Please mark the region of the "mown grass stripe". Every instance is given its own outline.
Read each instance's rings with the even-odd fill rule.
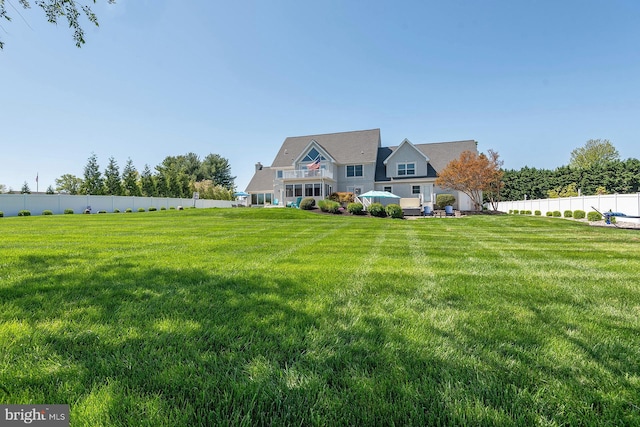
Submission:
[[[292,209],[215,209],[134,214],[4,218],[0,224],[0,383],[10,394],[0,391],[1,403],[58,402],[71,403],[73,425],[224,425],[235,424],[386,425],[634,425],[639,423],[640,339],[640,291],[636,280],[640,265],[638,235],[632,231],[588,228],[566,221],[507,216],[425,219],[410,221],[315,214]]]

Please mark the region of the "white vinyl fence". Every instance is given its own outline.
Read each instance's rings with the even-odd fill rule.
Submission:
[[[601,195],[545,199],[523,200],[518,201],[500,202],[498,206],[498,211],[507,212],[511,210],[529,210],[533,213],[537,210],[541,211],[542,216],[546,216],[546,212],[572,210],[570,211],[581,210],[588,212],[595,209],[603,213],[610,210],[613,212],[619,212],[629,216],[640,216],[640,193],[633,194],[623,194]],[[617,221],[640,222],[638,219],[621,218],[617,218]]]
[[[110,213],[117,209],[123,212],[130,207],[134,212],[141,208],[147,210],[151,207],[158,209],[182,206],[186,208],[194,206],[198,208],[230,207],[237,202],[218,200],[177,198],[149,197],[117,196],[76,195],[58,194],[50,195],[46,194],[0,194],[0,210],[7,216],[17,216],[20,210],[29,210],[32,215],[41,215],[44,210],[50,210],[55,214],[63,214],[66,209],[71,209],[77,214],[81,214],[90,206],[92,214],[103,210]]]

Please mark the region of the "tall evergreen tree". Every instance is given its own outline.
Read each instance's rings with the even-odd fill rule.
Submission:
[[[88,160],[87,164],[84,169],[84,178],[81,190],[81,194],[103,195],[104,191],[104,181],[101,174],[95,153],[92,153]]]
[[[110,195],[114,195],[119,196],[123,194],[122,187],[119,170],[117,163],[113,156],[109,158],[109,162],[104,174],[105,174],[105,194]]]
[[[231,168],[228,160],[225,158],[217,154],[208,154],[201,163],[200,170],[198,174],[198,181],[203,180],[211,180],[214,185],[219,185],[228,189],[233,189],[235,177],[231,175]]]
[[[127,196],[140,196],[141,192],[140,187],[138,181],[138,173],[131,159],[132,158],[128,158],[122,173],[122,180],[123,194]]]
[[[155,179],[148,164],[146,163],[140,179],[141,183],[142,195],[149,197],[157,196],[157,191],[156,186]]]

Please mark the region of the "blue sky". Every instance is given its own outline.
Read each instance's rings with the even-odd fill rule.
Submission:
[[[571,151],[593,138],[610,139],[623,158],[640,158],[640,33],[638,1],[471,1],[312,1],[289,0],[218,2],[207,0],[120,0],[113,6],[101,0],[93,7],[101,24],[95,29],[85,22],[87,44],[78,50],[66,25],[49,25],[38,8],[16,13],[17,0],[6,0],[14,21],[0,23],[0,36],[6,44],[0,55],[0,184],[18,191],[26,180],[33,191],[38,173],[40,192],[66,172],[82,177],[88,157],[94,152],[103,171],[112,155],[122,169],[129,157],[140,172],[146,163],[153,167],[169,155],[215,153],[229,159],[238,190],[246,188],[257,161],[269,166],[285,137],[292,136],[380,128],[383,145],[398,145],[404,138],[419,143],[475,139],[480,151],[497,150],[508,169],[531,167],[552,169],[568,163]]]

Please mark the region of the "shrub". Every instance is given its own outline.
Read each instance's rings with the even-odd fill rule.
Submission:
[[[152,206],[153,207],[149,207],[148,210],[148,211],[152,212],[153,211],[157,211],[157,208]]]
[[[162,211],[165,211],[166,209],[167,208],[163,206],[159,209]]]
[[[308,197],[303,199],[300,203],[300,204],[299,208],[303,210],[312,210],[315,206],[316,202],[314,198],[310,197]]]
[[[120,213],[120,211],[117,207],[116,210],[115,208],[113,212],[116,213]]]
[[[555,217],[561,217],[562,215],[560,211],[556,210],[557,211],[553,211],[552,216]]]
[[[598,221],[602,220],[602,215],[599,213],[594,211],[590,211],[589,213],[588,211],[587,217],[588,221]]]
[[[369,206],[368,210],[371,216],[380,217],[385,217],[386,213],[385,209],[383,205],[379,203],[373,203]]]
[[[541,216],[541,211],[539,210],[535,210],[534,215],[537,216]]]
[[[72,209],[65,209],[64,212],[64,214],[74,214],[74,210]]]
[[[392,218],[396,218],[399,219],[403,218],[403,211],[401,207],[399,205],[395,204],[390,204],[385,207],[385,210],[386,214]]]
[[[329,201],[331,200],[327,201],[327,212],[335,214],[337,214],[341,213],[340,208],[341,210],[341,206],[340,203],[333,201]]]
[[[573,218],[578,219],[584,219],[586,215],[585,211],[581,210],[575,210],[573,213]]]
[[[513,214],[513,210],[509,210],[508,214],[509,212],[509,214]]]
[[[32,213],[28,210],[21,210],[18,212],[18,216],[30,216],[31,214]]]
[[[3,211],[0,211],[0,217],[3,217],[4,215]]]
[[[100,210],[99,209],[98,214],[106,214],[106,210]]]
[[[175,210],[175,207],[174,206],[170,206],[169,209],[171,210]]]
[[[347,207],[347,211],[353,215],[361,215],[363,212],[363,207],[362,203],[349,203]]]
[[[132,209],[130,208],[126,208],[125,213],[131,213],[132,211]]]
[[[145,212],[145,209],[141,207],[136,210],[139,212]]]
[[[323,212],[336,213],[340,213],[339,209],[340,209],[341,205],[337,202],[329,199],[326,199],[318,201],[318,206]]]
[[[572,218],[573,216],[573,212],[570,210],[566,210],[563,212],[563,216],[566,218]]]
[[[454,204],[456,200],[454,196],[450,194],[438,194],[436,197],[436,204],[437,208],[442,209],[446,206],[451,206]]]
[[[53,215],[53,212],[50,210],[44,210],[42,213],[42,215]]]
[[[547,211],[546,214],[547,217],[549,217],[553,216],[553,213],[551,211]]]
[[[532,211],[530,210],[526,210],[524,213],[528,215],[531,215],[532,213]]]

